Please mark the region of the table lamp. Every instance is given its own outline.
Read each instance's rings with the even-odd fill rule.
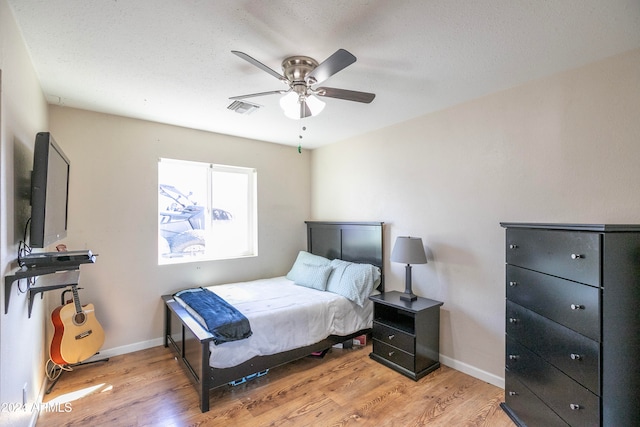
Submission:
[[[391,256],[391,261],[406,264],[405,292],[400,297],[401,300],[408,301],[413,301],[417,299],[417,295],[413,294],[411,281],[412,277],[411,268],[411,264],[427,264],[427,259],[421,238],[406,236],[399,236],[396,240]]]

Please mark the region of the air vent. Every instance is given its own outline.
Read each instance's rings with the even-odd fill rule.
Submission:
[[[256,110],[260,108],[260,105],[250,103],[243,101],[236,100],[230,104],[227,108],[240,114],[250,114]]]

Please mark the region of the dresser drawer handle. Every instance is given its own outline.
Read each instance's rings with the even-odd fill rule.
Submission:
[[[518,323],[518,319],[516,318],[509,318],[509,323],[514,324]]]
[[[571,259],[576,260],[578,260],[584,258],[584,256],[580,254],[574,254],[576,253],[572,254],[571,255]]]
[[[582,359],[581,355],[573,353],[571,353],[570,356],[571,359],[574,360],[580,360]]]
[[[388,354],[389,357],[392,357],[393,356],[395,352],[394,351],[390,351]]]
[[[580,304],[571,304],[571,309],[573,310],[577,310],[584,309],[584,306]]]
[[[514,244],[510,244],[509,247],[511,249],[517,249],[518,247],[518,246]]]
[[[395,334],[392,334],[388,336],[388,340],[393,340],[395,338]]]
[[[517,286],[518,283],[515,281],[510,281],[509,284],[510,287],[514,287]]]
[[[569,405],[571,410],[577,410],[581,409],[581,406],[579,404],[575,404],[573,403]]]
[[[511,354],[508,356],[510,360],[518,360],[519,358],[519,356],[514,354]]]
[[[518,393],[514,391],[510,391],[508,392],[509,396],[517,396],[518,394]]]

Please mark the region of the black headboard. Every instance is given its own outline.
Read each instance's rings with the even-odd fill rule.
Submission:
[[[307,251],[314,254],[330,259],[338,258],[346,261],[371,264],[380,268],[381,274],[381,282],[378,290],[384,291],[383,238],[383,222],[339,222],[305,221],[307,225]]]

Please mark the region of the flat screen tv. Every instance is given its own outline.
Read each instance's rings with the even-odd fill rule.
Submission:
[[[36,135],[34,150],[34,157],[31,188],[30,246],[36,248],[44,248],[66,237],[67,233],[68,209],[68,197],[70,161],[57,144],[49,132],[41,132]]]

